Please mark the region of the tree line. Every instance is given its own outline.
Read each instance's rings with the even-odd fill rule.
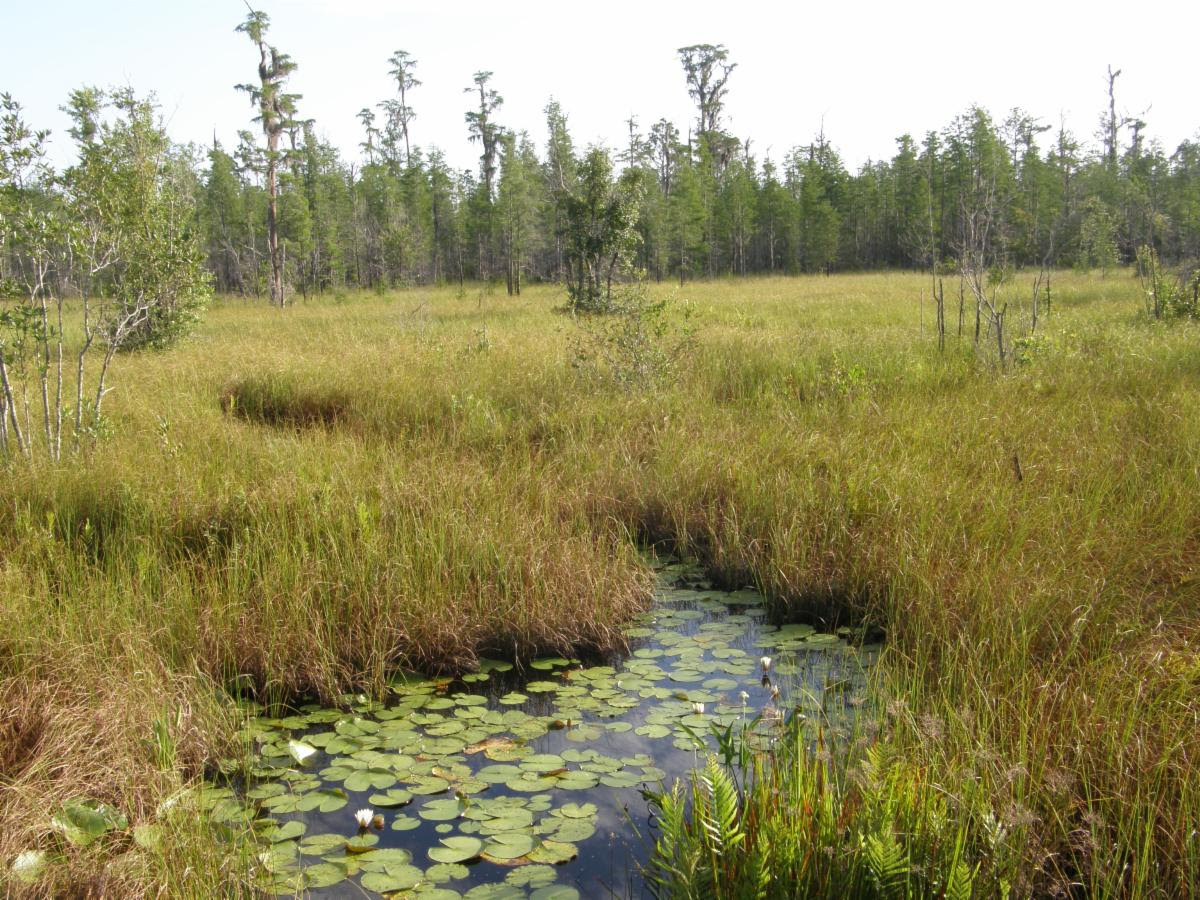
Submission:
[[[772,161],[726,127],[725,100],[736,79],[736,65],[723,45],[695,45],[679,49],[684,84],[695,104],[696,119],[682,128],[664,118],[647,125],[630,118],[620,148],[577,148],[561,104],[548,101],[540,151],[533,135],[504,126],[502,97],[493,71],[478,71],[465,86],[464,134],[481,152],[475,170],[455,170],[440,150],[420,143],[418,59],[401,49],[389,58],[394,94],[362,108],[360,157],[351,160],[319,137],[315,122],[303,116],[303,98],[287,89],[297,63],[270,42],[269,16],[253,10],[238,28],[252,43],[258,78],[238,87],[249,97],[256,126],[242,131],[235,147],[179,148],[190,165],[194,231],[216,291],[285,300],[285,293],[474,280],[502,281],[513,294],[528,280],[563,282],[576,294],[595,296],[631,268],[657,280],[765,273],[821,272],[889,267],[946,268],[979,247],[978,225],[984,216],[988,265],[1105,267],[1133,261],[1144,246],[1170,262],[1200,257],[1200,141],[1185,141],[1170,153],[1146,135],[1145,119],[1118,113],[1119,72],[1108,71],[1108,102],[1091,143],[1016,108],[1000,119],[974,106],[936,132],[898,137],[894,156],[850,170],[823,132]]]

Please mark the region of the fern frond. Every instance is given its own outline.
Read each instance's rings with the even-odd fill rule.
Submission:
[[[737,846],[742,842],[744,836],[740,828],[740,807],[738,793],[731,778],[715,757],[709,756],[704,779],[710,793],[713,825],[716,829],[719,842],[723,849],[727,850]]]
[[[884,897],[903,897],[909,871],[906,853],[900,843],[890,829],[884,827],[877,833],[866,838],[863,844],[864,856],[872,879],[879,894]]]
[[[957,859],[951,869],[944,893],[945,900],[971,900],[974,882],[978,869],[971,869],[963,859]]]

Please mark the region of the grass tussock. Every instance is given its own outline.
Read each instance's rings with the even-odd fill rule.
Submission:
[[[223,391],[220,398],[221,407],[227,414],[249,421],[280,427],[335,427],[345,422],[352,404],[351,395],[338,391],[304,391],[294,381],[276,375],[272,377],[251,377],[240,380]]]
[[[1139,319],[1136,282],[1126,277],[1056,276],[1054,304],[1044,330],[1003,374],[951,331],[945,355],[920,323],[924,281],[915,276],[873,275],[700,284],[687,288],[697,344],[672,383],[637,392],[605,387],[571,368],[572,322],[550,312],[561,298],[549,288],[479,305],[448,290],[298,307],[286,313],[219,304],[196,339],[169,353],[119,359],[109,435],[76,466],[0,472],[0,661],[5,733],[16,737],[0,771],[0,856],[54,843],[46,821],[55,802],[83,794],[121,805],[135,821],[154,821],[158,803],[222,752],[231,692],[271,700],[378,686],[392,667],[462,668],[480,654],[612,647],[649,588],[633,539],[660,541],[699,556],[721,582],[761,585],[779,617],[880,628],[889,644],[874,685],[888,713],[835,779],[802,753],[746,789],[747,838],[722,857],[733,872],[765,852],[786,872],[801,872],[782,849],[786,837],[802,858],[833,860],[796,882],[869,893],[868,847],[901,855],[913,890],[954,877],[953,845],[995,892],[1169,897],[1200,883],[1197,702],[1200,581],[1200,362],[1194,325],[1156,326]],[[127,849],[121,893],[175,891],[179,872],[237,872],[237,858],[193,829],[174,852]],[[106,884],[103,852],[75,854],[65,877],[75,888]],[[787,831],[785,819],[805,796],[828,813],[826,831]],[[869,801],[852,769],[867,759],[868,744],[884,791]],[[181,752],[164,764],[152,750],[156,721]],[[75,740],[73,764],[57,767],[54,748]],[[995,827],[1004,829],[1004,854],[984,850]]]

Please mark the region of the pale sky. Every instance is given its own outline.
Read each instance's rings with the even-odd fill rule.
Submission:
[[[665,116],[686,131],[694,116],[675,49],[691,43],[724,43],[738,67],[730,79],[725,123],[736,135],[753,138],[752,152],[779,160],[791,146],[806,144],[821,127],[852,170],[867,159],[891,157],[897,135],[940,128],[974,102],[989,108],[998,120],[1017,105],[1057,127],[1061,114],[1079,138],[1091,141],[1105,98],[1106,65],[1125,70],[1118,82],[1118,109],[1143,116],[1168,151],[1200,131],[1200,83],[1194,42],[1200,30],[1200,3],[1028,2],[889,2],[885,3],[711,2],[516,0],[506,2],[386,0],[253,0],[271,16],[270,40],[300,64],[289,88],[303,95],[299,110],[350,159],[358,160],[362,135],[356,112],[393,94],[386,57],[402,47],[418,59],[413,143],[440,146],[455,167],[475,167],[479,150],[468,143],[464,115],[473,98],[463,93],[476,69],[493,70],[493,86],[506,98],[497,120],[544,143],[544,106],[551,95],[563,103],[577,147],[596,142],[619,148],[631,113],[645,127]],[[53,129],[56,163],[69,159],[66,117],[57,109],[75,86],[120,84],[157,93],[170,133],[176,141],[210,142],[214,132],[229,149],[239,128],[252,127],[249,101],[232,86],[255,78],[256,55],[247,37],[234,31],[247,12],[242,0],[42,0],[0,0],[7,40],[0,61],[0,86],[23,104],[31,125]]]

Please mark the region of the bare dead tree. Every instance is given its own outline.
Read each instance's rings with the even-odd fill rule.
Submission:
[[[1109,166],[1115,166],[1117,161],[1119,130],[1130,122],[1125,116],[1118,117],[1116,110],[1115,93],[1115,83],[1122,73],[1122,69],[1113,70],[1111,63],[1107,68],[1107,83],[1108,111],[1102,122],[1102,138],[1104,142],[1104,157]]]
[[[1002,368],[1006,364],[1008,356],[1008,344],[1004,326],[1009,304],[1000,295],[1005,278],[994,247],[994,236],[999,210],[996,179],[976,170],[974,177],[973,191],[962,202],[962,231],[959,246],[959,262],[963,280],[975,301],[976,316],[975,327],[975,346],[979,348],[982,326],[986,320],[988,336],[994,335],[999,362]]]
[[[1049,282],[1049,269],[1044,264],[1039,270],[1033,282],[1030,315],[1030,336],[1036,335],[1037,328],[1039,323],[1040,305],[1040,299],[1044,290],[1048,290]]]

